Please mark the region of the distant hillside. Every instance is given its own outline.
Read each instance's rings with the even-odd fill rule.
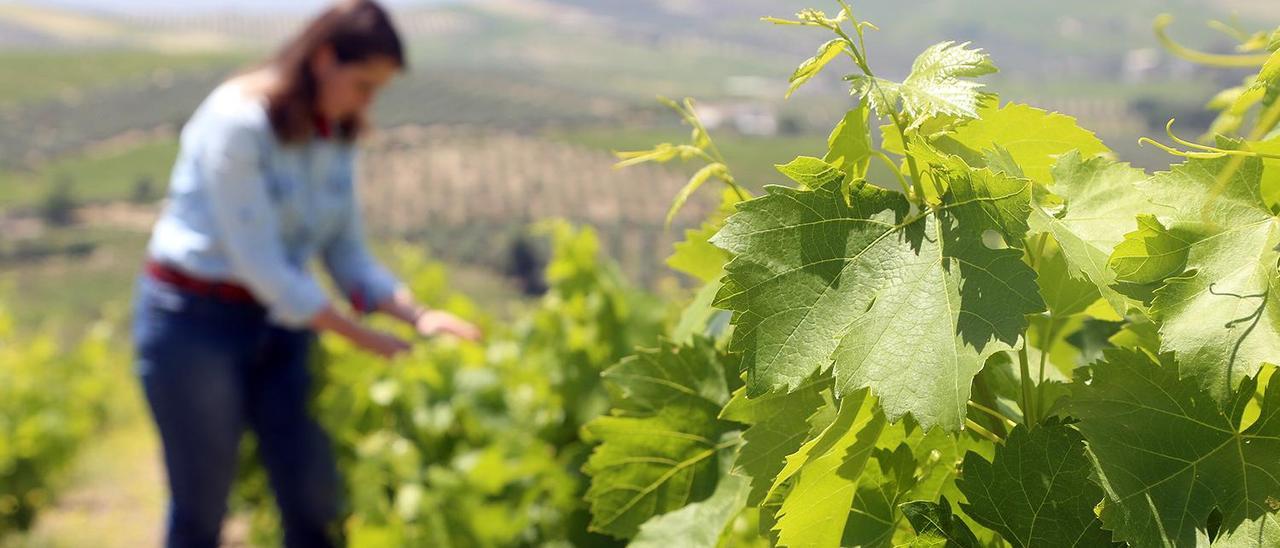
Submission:
[[[839,76],[852,67],[840,64],[804,90],[798,99],[784,103],[779,85],[826,37],[819,30],[772,26],[758,20],[763,15],[789,16],[798,6],[836,7],[832,0],[494,0],[395,2],[398,24],[409,35],[411,70],[380,109],[379,118],[389,123],[476,123],[496,127],[539,128],[548,126],[635,123],[637,111],[652,110],[654,95],[693,96],[710,101],[747,97],[778,109],[798,132],[824,133],[828,113],[841,111],[852,102]],[[854,0],[859,15],[882,29],[867,36],[871,59],[880,76],[902,77],[920,49],[941,40],[967,40],[989,51],[1002,72],[986,80],[1007,99],[1058,107],[1103,132],[1109,141],[1130,145],[1174,114],[1189,132],[1204,128],[1203,102],[1216,90],[1239,81],[1238,72],[1200,69],[1160,51],[1150,29],[1153,18],[1166,11],[1178,18],[1172,32],[1180,41],[1202,49],[1230,51],[1231,40],[1203,24],[1210,19],[1229,20],[1233,9],[1255,30],[1280,24],[1280,3],[1243,0],[1078,0],[1069,4],[1021,0]],[[0,2],[0,79],[26,82],[1,93],[0,164],[30,164],[129,129],[137,119],[151,126],[178,123],[214,81],[285,40],[320,3],[261,2],[255,10],[212,9],[216,5],[241,5],[202,0],[183,11],[147,9],[161,0],[28,0],[21,4]],[[138,113],[128,110],[147,103],[159,106]],[[32,105],[14,112],[16,100]]]
[[[792,28],[773,27],[758,21],[762,15],[788,16],[799,6],[809,5],[834,11],[835,2],[782,0],[403,0],[394,2],[400,22],[429,64],[497,63],[552,71],[568,66],[577,71],[606,71],[615,66],[648,78],[647,68],[696,61],[705,68],[773,76],[809,54],[821,36]],[[1150,24],[1156,15],[1167,12],[1178,18],[1173,31],[1181,40],[1206,48],[1225,50],[1231,41],[1202,24],[1211,19],[1229,20],[1237,12],[1248,28],[1259,29],[1280,25],[1280,3],[1249,0],[1078,0],[1069,4],[1005,0],[866,0],[854,2],[859,17],[875,22],[882,30],[868,38],[874,59],[887,76],[900,76],[916,53],[929,44],[946,39],[971,41],[989,50],[1005,73],[1036,80],[1094,79],[1115,80],[1131,52],[1156,47]],[[144,47],[168,52],[268,46],[283,40],[303,19],[326,2],[318,0],[292,2],[204,0],[183,3],[183,10],[163,8],[160,0],[28,0],[18,4],[0,2],[0,48],[45,47],[55,44]],[[690,77],[676,65],[671,77]]]

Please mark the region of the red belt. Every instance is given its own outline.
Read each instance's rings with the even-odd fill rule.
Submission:
[[[149,259],[146,263],[146,271],[154,279],[191,293],[213,297],[232,302],[257,303],[258,301],[248,289],[237,284],[226,282],[209,281],[196,278],[169,265]]]

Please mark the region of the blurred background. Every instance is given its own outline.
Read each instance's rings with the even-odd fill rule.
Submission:
[[[838,68],[784,102],[785,78],[824,38],[815,32],[760,23],[761,15],[787,16],[807,3],[769,0],[391,0],[411,45],[411,69],[378,104],[375,120],[385,130],[366,144],[361,172],[370,229],[376,238],[421,242],[434,256],[500,273],[510,265],[513,244],[532,220],[558,216],[597,227],[607,251],[631,278],[650,285],[663,275],[660,260],[672,236],[661,229],[664,210],[686,174],[677,167],[614,171],[611,150],[645,148],[656,141],[683,137],[677,118],[654,101],[655,95],[694,96],[739,178],[756,187],[776,180],[772,166],[802,153],[817,154],[834,122],[851,103]],[[0,6],[0,277],[22,288],[13,307],[21,324],[55,314],[91,314],[103,299],[126,292],[176,152],[176,134],[197,103],[221,80],[259,60],[325,2],[224,0],[29,0]],[[1172,113],[1188,136],[1203,130],[1210,118],[1202,107],[1214,91],[1238,82],[1240,74],[1194,67],[1162,52],[1150,31],[1151,20],[1162,11],[1175,15],[1174,37],[1203,49],[1228,51],[1233,41],[1204,24],[1212,19],[1262,30],[1280,21],[1280,4],[1242,0],[1082,0],[1069,6],[1014,0],[872,0],[857,3],[861,16],[882,28],[868,39],[876,71],[900,79],[919,50],[942,39],[970,41],[988,50],[1002,71],[987,81],[1004,98],[1075,115],[1127,160],[1146,167],[1166,160],[1157,150],[1137,148],[1138,136],[1157,134]],[[694,206],[680,220],[701,218],[705,210]]]
[[[787,16],[808,5],[835,11],[835,2],[755,0],[387,0],[410,43],[410,69],[379,102],[374,118],[381,131],[364,143],[360,174],[369,233],[380,249],[408,245],[450,266],[455,288],[498,318],[545,287],[537,277],[547,246],[527,228],[541,219],[560,218],[595,229],[602,253],[618,262],[622,277],[653,291],[672,291],[682,284],[661,264],[671,242],[713,208],[712,191],[686,209],[669,232],[661,225],[670,200],[696,165],[613,169],[613,150],[644,149],[658,141],[683,139],[688,131],[654,97],[693,97],[740,181],[753,189],[780,179],[772,167],[801,154],[822,156],[828,132],[852,102],[837,67],[784,102],[787,76],[827,38],[817,31],[762,24],[760,15]],[[177,148],[176,135],[199,101],[224,78],[255,63],[326,3],[319,0],[30,0],[0,3],[0,290],[15,329],[78,329],[125,307]],[[1249,0],[1079,0],[1069,3],[1016,0],[861,0],[854,9],[881,29],[868,35],[868,51],[879,76],[902,78],[919,50],[941,40],[969,41],[988,50],[1001,72],[985,82],[1006,101],[1019,101],[1076,116],[1127,161],[1149,168],[1170,162],[1157,150],[1137,147],[1138,136],[1160,134],[1170,115],[1188,137],[1204,131],[1211,119],[1203,107],[1216,90],[1238,84],[1244,73],[1199,68],[1161,51],[1150,28],[1159,13],[1174,14],[1173,37],[1204,51],[1230,52],[1236,41],[1204,23],[1215,20],[1253,31],[1280,25],[1280,3]],[[158,467],[118,464],[134,457],[151,462],[154,441],[134,435],[96,447],[105,464],[82,465],[74,478],[80,490],[57,504],[27,541],[37,545],[77,545],[62,536],[100,515],[139,521],[141,535],[153,534],[163,500]]]

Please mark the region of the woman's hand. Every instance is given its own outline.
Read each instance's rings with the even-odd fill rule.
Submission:
[[[350,340],[362,349],[388,359],[396,358],[412,349],[410,343],[392,334],[368,328],[359,331]]]
[[[481,331],[474,325],[447,312],[427,308],[418,303],[408,288],[402,286],[390,297],[378,303],[377,310],[399,319],[412,326],[422,336],[429,337],[446,334],[470,341],[478,341],[482,335]]]
[[[481,332],[476,326],[449,313],[437,310],[425,310],[419,314],[413,323],[417,332],[424,336],[433,336],[441,334],[449,334],[468,341],[478,341],[481,337]]]

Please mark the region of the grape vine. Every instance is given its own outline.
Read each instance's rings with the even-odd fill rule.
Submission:
[[[752,198],[718,154],[691,101],[665,101],[693,128],[690,142],[619,154],[623,165],[681,159],[707,162],[673,201],[672,213],[709,180],[725,184],[724,207],[678,245],[668,264],[704,283],[667,341],[624,360],[605,373],[614,410],[583,428],[597,444],[587,466],[593,530],[644,545],[718,546],[753,521],[771,544],[786,546],[1277,546],[1280,535],[1280,308],[1280,33],[1235,32],[1240,55],[1206,55],[1167,37],[1168,18],[1156,20],[1157,37],[1176,55],[1211,65],[1258,67],[1258,72],[1210,103],[1221,112],[1205,145],[1168,131],[1169,145],[1145,138],[1183,161],[1153,176],[1119,161],[1097,137],[1067,116],[1001,100],[976,80],[997,70],[986,53],[966,43],[943,42],[923,50],[902,82],[876,76],[868,54],[868,31],[877,29],[842,0],[835,17],[814,9],[765,21],[832,34],[790,77],[790,93],[843,59],[855,68],[845,79],[859,103],[834,127],[827,152],[776,167],[793,184],[769,186]]]

